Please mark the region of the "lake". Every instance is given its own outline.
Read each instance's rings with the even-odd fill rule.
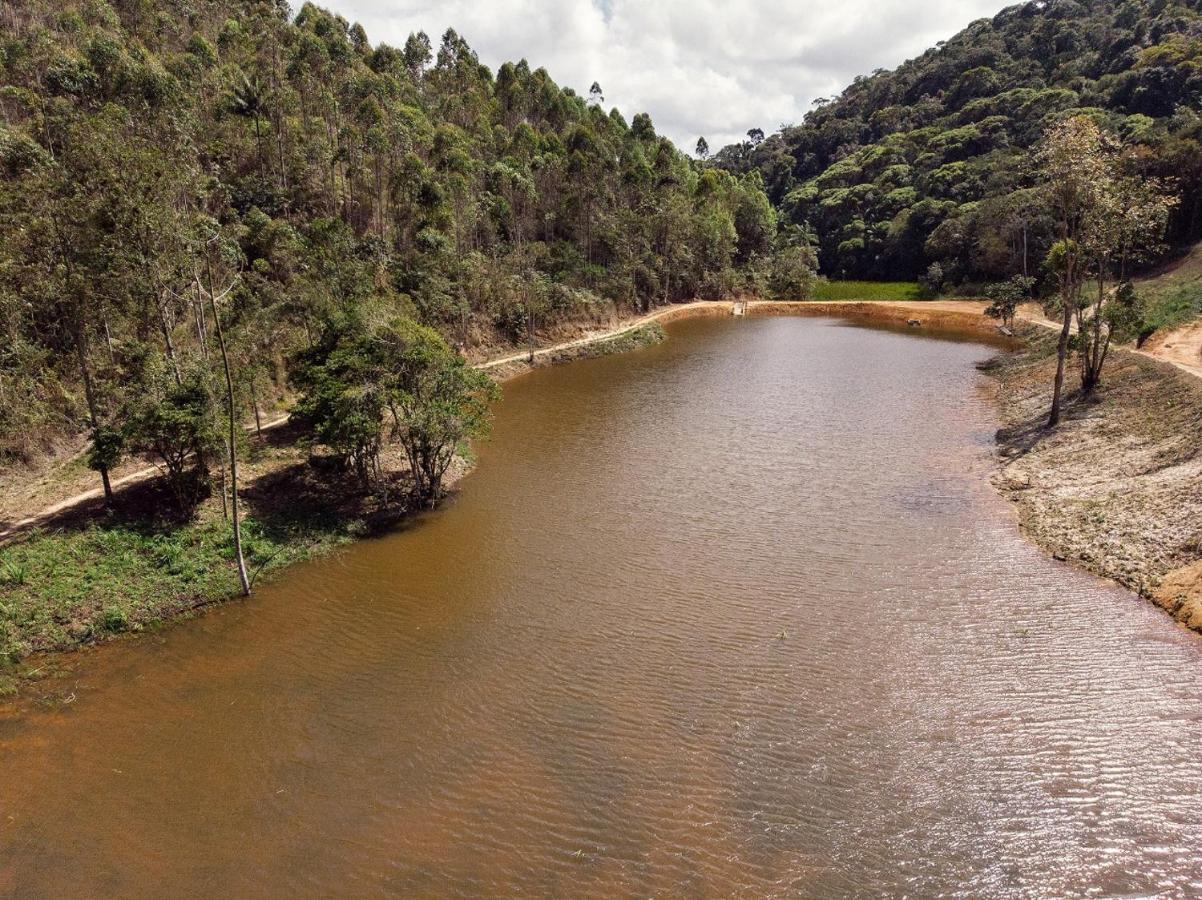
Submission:
[[[295,568],[251,598],[145,637],[83,653],[70,677],[74,702],[54,709],[28,708],[0,722],[0,896],[338,895],[711,896],[1182,894],[1202,892],[1202,642],[1129,592],[1052,560],[1022,539],[1012,511],[990,486],[995,408],[977,363],[998,351],[973,340],[866,328],[831,319],[785,317],[678,321],[662,346],[537,371],[508,383],[477,468],[450,502],[392,534]]]

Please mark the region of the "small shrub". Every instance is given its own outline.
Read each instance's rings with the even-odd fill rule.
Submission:
[[[111,606],[104,609],[102,616],[101,624],[104,630],[115,633],[127,630],[130,625],[128,615],[122,608]]]

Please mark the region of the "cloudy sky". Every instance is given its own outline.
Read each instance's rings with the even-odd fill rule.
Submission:
[[[815,98],[836,94],[857,75],[895,66],[981,17],[995,14],[1008,0],[476,0],[317,0],[365,27],[371,40],[401,45],[412,30],[425,29],[436,46],[446,26],[454,27],[493,70],[504,61],[527,58],[533,68],[543,65],[557,82],[584,94],[595,79],[602,85],[607,106],[618,106],[628,119],[636,112],[649,111],[659,131],[690,150],[700,134],[706,136],[712,149],[742,137],[749,128],[760,127],[767,133],[801,119]]]

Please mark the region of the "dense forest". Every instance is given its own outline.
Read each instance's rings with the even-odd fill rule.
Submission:
[[[291,390],[318,435],[370,474],[373,437],[361,435],[359,415],[380,423],[394,397],[351,390],[375,371],[447,350],[525,342],[556,323],[695,296],[719,297],[738,291],[795,290],[812,272],[812,255],[790,229],[781,236],[758,173],[735,174],[697,164],[656,133],[650,117],[604,109],[600,84],[582,97],[521,60],[491,72],[453,30],[434,43],[418,32],[401,48],[372,43],[361,27],[309,4],[295,11],[279,0],[3,0],[0,17],[0,461],[34,460],[65,437],[92,435],[92,464],[102,472],[128,450],[152,452],[172,472],[216,455],[231,416],[243,423],[265,403]],[[378,360],[365,351],[391,343],[393,356]]]
[[[1082,113],[1122,139],[1132,164],[1144,176],[1170,178],[1181,197],[1167,228],[1169,244],[1202,238],[1202,5],[1196,0],[1037,0],[1009,7],[991,19],[983,19],[899,68],[858,78],[838,98],[819,101],[803,122],[765,138],[754,128],[746,142],[723,148],[713,160],[731,173],[762,172],[770,196],[786,221],[806,229],[819,249],[822,272],[833,278],[928,278],[932,287],[997,280],[1025,270],[1035,277],[1056,235],[1031,150],[1054,123]]]

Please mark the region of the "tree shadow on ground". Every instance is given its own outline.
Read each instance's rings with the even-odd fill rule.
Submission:
[[[91,498],[38,521],[29,531],[36,529],[55,531],[82,531],[94,526],[125,529],[147,535],[169,533],[194,520],[197,508],[211,495],[211,487],[198,479],[187,485],[185,500],[181,503],[180,496],[163,476],[154,477],[115,488],[112,507],[106,507],[102,496]]]
[[[255,521],[267,536],[279,542],[301,535],[343,532],[353,528],[360,533],[377,533],[392,527],[412,509],[409,501],[412,485],[407,473],[386,472],[367,490],[353,474],[326,457],[313,457],[266,473],[247,483],[240,491],[245,513]]]
[[[1041,408],[1038,413],[1010,426],[998,429],[996,433],[996,441],[1004,456],[1009,460],[1018,459],[1035,450],[1047,438],[1055,434],[1056,429],[1048,425],[1048,409]],[[1084,395],[1078,390],[1062,395],[1061,426],[1071,422],[1086,419],[1101,400],[1095,395]]]

